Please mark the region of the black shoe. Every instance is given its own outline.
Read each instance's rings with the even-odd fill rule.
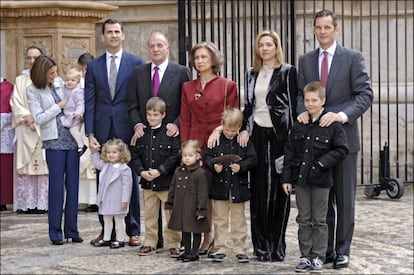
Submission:
[[[318,257],[317,257],[313,259],[312,258],[312,262],[310,270],[311,273],[321,273],[323,270],[323,265],[321,261],[320,261]]]
[[[348,255],[338,254],[335,259],[333,267],[335,268],[333,269],[338,269],[348,267],[349,261]]]
[[[90,205],[83,211],[88,212],[97,212],[98,210],[98,206],[96,205]]]
[[[96,247],[100,247],[109,246],[111,245],[111,241],[110,241],[101,240],[93,245]]]
[[[87,149],[87,147],[85,144],[82,148],[78,148],[78,156],[80,157],[84,154]]]
[[[183,258],[182,260],[183,262],[187,262],[198,261],[199,259],[199,255],[186,254]]]
[[[125,246],[125,243],[122,241],[113,241],[112,243],[111,241],[110,247],[111,249],[115,249],[120,248]]]
[[[311,259],[305,258],[307,257],[303,257],[300,259],[300,263],[295,267],[295,271],[298,272],[306,272],[311,269],[312,264],[310,260]]]
[[[0,211],[6,211],[7,210],[7,206],[5,205],[0,205]]]
[[[176,260],[179,260],[183,261],[186,256],[187,258],[189,254],[183,253],[178,257],[177,256]]]
[[[330,252],[332,253],[326,253],[325,264],[332,263],[333,263],[335,259],[335,255],[334,252]]]
[[[63,245],[63,241],[61,240],[53,240],[51,241],[53,245]]]
[[[77,237],[73,238],[67,238],[67,242],[69,242],[69,239],[71,239],[73,243],[82,243],[84,240],[80,237]]]
[[[237,254],[236,257],[239,263],[245,263],[249,262],[249,259],[247,255],[243,254]]]
[[[227,255],[223,253],[216,253],[213,258],[213,262],[223,262],[227,257]]]
[[[37,207],[33,209],[28,209],[26,212],[26,214],[43,214],[47,213],[47,210],[37,209]]]

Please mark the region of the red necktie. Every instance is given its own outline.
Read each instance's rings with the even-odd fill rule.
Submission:
[[[328,53],[329,52],[325,51],[323,52],[324,56],[322,60],[321,68],[320,81],[322,84],[323,85],[326,87],[328,75]]]
[[[153,96],[157,96],[158,90],[160,85],[160,81],[158,72],[159,68],[160,67],[156,66],[154,68],[154,73],[152,82],[152,86]]]

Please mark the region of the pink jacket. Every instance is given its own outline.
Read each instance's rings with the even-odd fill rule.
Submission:
[[[91,159],[96,168],[101,171],[99,175],[99,190],[97,196],[97,204],[99,208],[99,214],[104,215],[126,215],[128,211],[128,206],[125,210],[121,208],[121,203],[125,202],[129,203],[130,201],[132,190],[132,172],[130,168],[127,164],[123,163],[118,167],[116,167],[110,163],[105,163],[100,157],[99,153],[92,153]]]
[[[63,126],[70,128],[80,124],[80,121],[73,118],[74,113],[81,114],[79,115],[83,116],[85,108],[84,99],[84,89],[82,88],[80,82],[74,89],[70,90],[65,88],[64,91],[65,95],[68,99],[66,106],[64,109],[64,114],[65,115],[60,118]]]

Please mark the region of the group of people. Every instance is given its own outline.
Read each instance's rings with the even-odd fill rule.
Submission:
[[[53,244],[60,245],[64,237],[75,242],[82,242],[77,225],[79,158],[88,146],[97,172],[97,202],[102,232],[90,243],[95,246],[124,247],[127,234],[130,246],[141,246],[137,254],[145,256],[155,253],[165,240],[170,256],[186,262],[196,261],[204,254],[220,263],[228,257],[227,233],[230,228],[234,255],[239,262],[249,262],[246,249],[247,226],[244,203],[250,201],[251,236],[254,256],[260,261],[283,261],[286,253],[285,235],[290,209],[290,194],[295,190],[298,213],[300,261],[294,270],[320,272],[324,262],[333,262],[335,269],[348,266],[354,225],[357,152],[359,148],[358,126],[355,122],[370,106],[373,96],[362,53],[342,48],[334,39],[339,30],[336,14],[324,9],[314,16],[314,33],[321,47],[300,57],[298,69],[285,63],[279,35],[271,30],[260,31],[254,42],[253,66],[245,72],[244,108],[240,108],[236,82],[219,75],[224,58],[212,42],[199,42],[189,51],[189,65],[197,71],[197,79],[191,80],[190,70],[169,60],[169,43],[164,34],[155,31],[146,42],[151,62],[145,64],[141,58],[123,51],[122,45],[125,35],[122,24],[115,19],[107,19],[102,25],[102,39],[106,50],[103,55],[88,62],[84,88],[84,114],[69,116],[84,124],[87,144],[75,141],[67,125],[63,125],[66,107],[69,102],[63,92],[65,86],[57,76],[57,65],[53,60],[39,52],[25,84],[20,86],[22,100],[27,100],[31,112],[21,114],[18,123],[26,125],[25,131],[41,131],[37,149],[45,148],[48,169],[49,195],[48,205],[34,204],[39,210],[48,207],[49,237]],[[141,241],[139,184],[143,192],[145,240]],[[65,214],[63,234],[61,228],[62,210]],[[64,190],[66,203],[63,211]]]

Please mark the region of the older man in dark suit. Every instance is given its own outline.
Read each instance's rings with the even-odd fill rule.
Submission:
[[[298,69],[299,74],[298,113],[298,122],[307,123],[308,115],[304,112],[303,97],[303,88],[308,82],[321,80],[326,83],[326,98],[325,109],[328,113],[319,121],[322,127],[331,125],[335,121],[343,122],[349,145],[349,153],[345,159],[334,168],[334,186],[330,192],[329,207],[327,218],[329,232],[327,258],[326,262],[334,262],[334,268],[340,268],[347,267],[349,262],[350,248],[354,230],[357,163],[357,156],[360,149],[360,141],[357,120],[372,104],[373,92],[370,83],[370,79],[366,70],[365,63],[361,53],[341,47],[336,41],[336,35],[339,30],[336,16],[332,11],[323,10],[315,14],[314,21],[314,33],[321,47],[300,57]],[[334,245],[335,231],[335,204],[337,213],[336,226],[336,239]]]
[[[89,62],[85,80],[85,132],[89,140],[89,146],[92,148],[98,148],[109,139],[114,138],[119,138],[129,145],[133,134],[133,129],[128,116],[128,110],[129,92],[128,87],[129,79],[135,67],[144,63],[143,59],[123,51],[122,46],[125,36],[122,25],[119,21],[112,19],[107,19],[102,26],[102,40],[105,45],[106,53],[99,57]],[[139,236],[141,232],[140,225],[139,188],[134,176],[129,212],[126,218],[126,232],[129,237],[129,245],[134,246],[138,246],[142,244]],[[98,246],[103,237],[103,229],[101,233],[96,239],[91,241],[91,244]],[[103,220],[100,214],[99,219],[103,228]]]
[[[157,96],[163,99],[166,103],[166,116],[164,120],[166,124],[167,131],[167,135],[172,136],[178,136],[179,132],[178,124],[180,111],[182,83],[191,80],[190,70],[186,67],[182,65],[172,63],[169,59],[169,42],[165,35],[159,32],[154,32],[150,36],[147,42],[148,51],[152,62],[137,67],[134,72],[129,85],[130,96],[129,107],[129,116],[135,131],[131,144],[135,144],[136,140],[144,135],[144,129],[149,125],[146,116],[146,103],[152,96]],[[165,231],[167,244],[171,257],[178,257],[180,254],[178,247],[181,240],[180,235],[175,234],[168,230]],[[144,200],[149,204],[159,204],[159,201],[165,202],[167,198],[162,196],[160,192],[153,193],[144,189]],[[155,236],[153,236],[153,230],[148,230],[146,237],[145,244],[139,252],[139,255],[147,255],[151,251],[147,248],[152,246],[155,240]],[[158,239],[157,248],[162,247],[162,221],[160,217],[158,224]],[[157,212],[161,215],[161,210]]]
[[[150,97],[157,96],[163,99],[167,104],[165,121],[167,124],[168,135],[173,136],[178,134],[178,127],[181,99],[181,89],[184,82],[191,80],[190,70],[186,67],[182,65],[172,63],[169,59],[169,43],[166,37],[161,32],[154,32],[148,39],[147,44],[151,62],[136,68],[131,79],[129,90],[130,90],[129,116],[134,127],[135,134],[133,139],[140,138],[143,134],[143,129],[148,123],[146,119],[146,103]],[[152,86],[152,81],[155,71],[155,67],[158,67],[158,71],[160,83],[158,91],[155,95]]]

